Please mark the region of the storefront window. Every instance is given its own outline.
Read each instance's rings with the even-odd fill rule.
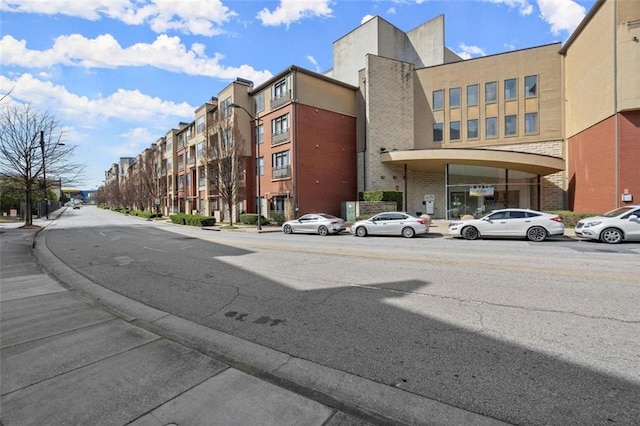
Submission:
[[[466,215],[471,215],[475,217],[482,217],[492,210],[504,208],[527,208],[538,209],[539,179],[537,175],[525,172],[481,166],[457,165],[448,165],[447,170],[447,219],[456,219]]]

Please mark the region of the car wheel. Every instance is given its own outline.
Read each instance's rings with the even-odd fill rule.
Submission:
[[[293,230],[292,232],[292,227],[289,225],[285,225],[283,229],[283,232],[286,234],[292,234]]]
[[[527,238],[531,241],[536,242],[540,242],[544,241],[547,237],[547,233],[545,229],[542,227],[535,226],[527,230]]]
[[[367,231],[365,227],[362,226],[356,229],[356,235],[360,237],[364,237],[367,236]]]
[[[402,235],[406,238],[410,238],[414,237],[415,233],[415,231],[413,228],[409,227],[405,227],[402,231]]]
[[[320,226],[318,229],[318,234],[322,236],[325,236],[329,234],[329,232],[326,226]]]
[[[603,230],[600,236],[600,241],[611,244],[616,244],[622,241],[623,237],[622,233],[619,229],[615,228],[608,228]]]
[[[463,229],[461,233],[464,238],[468,240],[476,240],[479,236],[479,232],[476,227],[471,226],[470,226],[463,228]]]

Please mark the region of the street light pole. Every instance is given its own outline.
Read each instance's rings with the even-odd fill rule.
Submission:
[[[40,130],[40,144],[42,155],[43,179],[43,184],[44,188],[43,190],[44,196],[43,200],[45,205],[45,215],[46,219],[49,219],[49,211],[48,198],[46,180],[45,154],[44,131]]]
[[[230,103],[228,107],[235,108],[239,108],[246,112],[253,122],[254,121],[256,124],[255,128],[256,132],[256,163],[257,191],[257,229],[258,231],[262,230],[261,221],[261,180],[259,162],[260,158],[260,142],[258,139],[258,128],[260,124],[261,119],[252,115],[247,109],[240,105],[234,103]]]

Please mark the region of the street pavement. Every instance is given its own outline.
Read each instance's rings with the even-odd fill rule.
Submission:
[[[404,391],[294,357],[179,318],[129,299],[99,286],[62,264],[47,248],[40,231],[64,212],[64,208],[50,214],[51,220],[34,220],[35,227],[26,229],[17,224],[0,224],[0,426],[25,425],[122,425],[149,426],[186,425],[289,425],[363,426],[376,424],[395,425],[496,425],[504,423]],[[446,222],[433,223],[438,232],[446,233]],[[280,230],[272,226],[262,231]]]

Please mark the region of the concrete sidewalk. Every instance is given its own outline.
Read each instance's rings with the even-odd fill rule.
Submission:
[[[47,249],[38,229],[23,229],[2,224],[0,228],[0,279],[1,373],[0,422],[3,426],[20,425],[123,425],[150,426],[173,425],[349,425],[393,424],[493,425],[501,422],[301,359],[198,325],[126,298],[94,284],[59,262]],[[46,226],[48,222],[37,220],[35,225]],[[50,214],[54,218],[64,210]]]

